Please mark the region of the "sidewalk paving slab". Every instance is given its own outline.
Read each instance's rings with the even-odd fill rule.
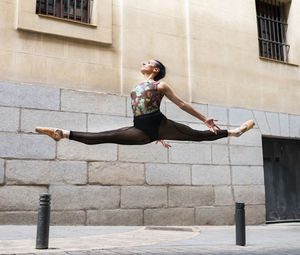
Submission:
[[[140,254],[146,255],[155,254],[201,254],[206,255],[210,254],[215,255],[219,254],[226,255],[232,254],[259,255],[271,254],[278,255],[288,254],[289,255],[300,255],[300,223],[291,223],[287,224],[275,224],[252,226],[246,226],[246,246],[239,246],[235,245],[235,226],[196,226],[190,231],[191,227],[186,226],[180,227],[172,227],[150,228],[138,226],[134,227],[120,226],[121,227],[109,226],[50,226],[49,249],[41,250],[35,249],[36,226],[24,226],[6,225],[0,226],[0,254],[24,254],[83,255],[91,255]]]

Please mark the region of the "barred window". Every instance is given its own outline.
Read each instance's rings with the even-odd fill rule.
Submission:
[[[257,21],[258,29],[259,52],[260,56],[275,59],[281,61],[288,62],[289,45],[287,43],[287,35],[286,37],[288,27],[287,20],[286,4],[276,0],[256,0]]]
[[[36,3],[36,14],[40,14],[52,16],[65,19],[81,22],[90,24],[90,16],[91,2],[94,0],[37,0]]]

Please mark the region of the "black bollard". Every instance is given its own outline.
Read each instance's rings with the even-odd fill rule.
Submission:
[[[43,193],[41,194],[40,195],[39,205],[38,216],[37,230],[36,245],[36,249],[48,249],[49,235],[50,215],[50,205],[51,195],[47,193]]]
[[[245,246],[246,242],[245,223],[245,204],[243,203],[236,203],[235,206],[235,213],[236,231],[236,245]]]

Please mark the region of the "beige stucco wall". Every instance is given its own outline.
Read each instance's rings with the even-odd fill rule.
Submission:
[[[249,0],[241,1],[235,0],[219,1],[215,0],[209,1],[196,1],[191,1],[190,8],[191,36],[191,48],[192,56],[191,65],[193,100],[197,102],[204,101],[210,103],[273,111],[296,113],[300,113],[300,68],[292,66],[261,60],[258,56],[258,45],[255,0]],[[289,42],[291,46],[290,59],[292,63],[299,64],[300,57],[299,52],[300,43],[299,38],[299,32],[294,25],[300,23],[300,1],[292,1],[289,19]]]
[[[63,88],[71,88],[94,91],[108,92],[126,95],[137,82],[144,78],[139,75],[138,68],[141,61],[150,58],[156,58],[166,64],[168,73],[166,79],[178,95],[187,101],[294,114],[300,114],[300,67],[261,60],[258,55],[258,47],[255,0],[209,0],[154,0],[150,2],[146,0],[112,0],[112,12],[102,15],[112,15],[112,43],[98,43],[17,29],[18,25],[19,1],[13,0],[0,0],[0,80],[42,85]],[[300,63],[300,32],[296,25],[300,23],[300,2],[293,0],[291,6],[289,16],[288,42],[291,46],[290,61],[296,64]],[[53,21],[51,26],[59,26],[61,22]],[[79,32],[83,29],[78,25]]]

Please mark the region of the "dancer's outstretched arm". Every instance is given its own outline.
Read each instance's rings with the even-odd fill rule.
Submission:
[[[216,129],[221,129],[213,122],[218,120],[212,118],[208,118],[197,111],[189,104],[185,102],[176,95],[173,91],[168,85],[167,83],[163,82],[161,82],[158,86],[158,88],[161,92],[164,95],[174,103],[180,108],[195,117],[204,122],[209,129],[214,133],[217,134]]]

